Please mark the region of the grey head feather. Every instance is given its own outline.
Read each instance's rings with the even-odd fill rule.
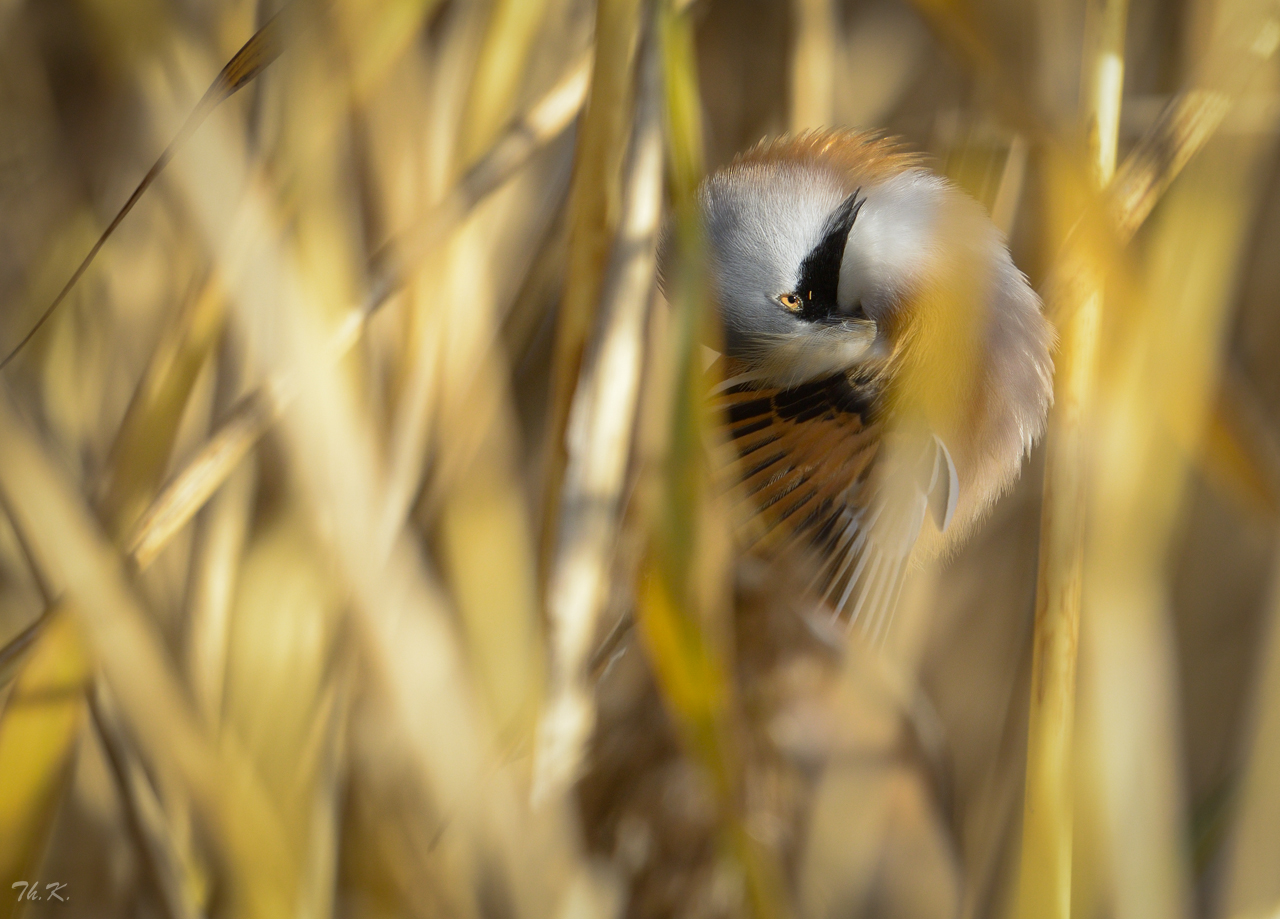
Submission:
[[[706,180],[698,192],[705,222],[713,280],[724,326],[725,348],[730,355],[746,357],[756,350],[761,337],[794,333],[799,322],[780,305],[776,297],[796,289],[804,257],[820,242],[827,219],[849,193],[834,173],[797,163],[750,164],[717,173]]]

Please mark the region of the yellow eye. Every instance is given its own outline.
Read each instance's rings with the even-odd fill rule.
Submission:
[[[788,310],[792,312],[798,312],[802,307],[802,302],[799,296],[793,293],[782,294],[778,298],[779,302]]]

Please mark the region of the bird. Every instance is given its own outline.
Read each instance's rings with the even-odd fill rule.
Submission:
[[[834,623],[882,642],[913,562],[953,552],[1020,474],[1024,458],[1043,434],[1052,398],[1054,332],[1028,279],[1014,264],[1005,239],[979,203],[933,170],[901,141],[877,133],[824,130],[764,140],[700,182],[697,195],[709,292],[719,319],[709,400],[727,453],[721,479],[738,508],[749,548],[784,560],[805,557],[815,604]],[[659,243],[659,283],[671,274],[676,245],[670,232]]]

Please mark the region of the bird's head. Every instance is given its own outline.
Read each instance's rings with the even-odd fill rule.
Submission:
[[[699,190],[712,293],[720,316],[723,349],[739,368],[768,385],[787,387],[842,371],[892,381],[913,413],[945,441],[955,456],[961,479],[986,479],[981,504],[1012,480],[1022,456],[1040,434],[1051,393],[1050,328],[1041,315],[1039,300],[1011,260],[1003,238],[980,205],[893,142],[857,132],[823,132],[765,142],[706,179]],[[662,262],[670,261],[670,245],[663,245]]]
[[[890,142],[855,134],[820,134],[763,144],[711,176],[702,185],[698,194],[706,231],[712,285],[721,318],[726,354],[776,385],[790,385],[830,373],[884,361],[891,355],[896,334],[908,326],[913,294],[927,281],[936,254],[943,245],[939,216],[960,194]]]

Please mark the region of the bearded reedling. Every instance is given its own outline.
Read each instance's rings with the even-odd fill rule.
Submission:
[[[802,552],[813,560],[815,594],[834,620],[884,634],[912,556],[933,556],[959,543],[1018,476],[1023,458],[1042,434],[1052,394],[1051,328],[1041,314],[1039,299],[1012,261],[1004,240],[981,206],[892,140],[855,132],[819,132],[765,141],[704,181],[698,195],[706,236],[712,294],[721,320],[721,382],[712,392],[734,454],[727,471],[733,492],[749,510],[747,531],[754,542],[773,555]],[[665,269],[672,256],[668,239],[659,258]]]

